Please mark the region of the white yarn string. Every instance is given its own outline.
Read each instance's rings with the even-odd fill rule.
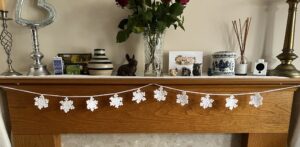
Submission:
[[[68,96],[64,95],[48,94],[40,93],[27,90],[20,89],[11,87],[5,86],[0,85],[0,88],[12,90],[27,93],[37,95],[42,95],[50,97],[55,97],[66,98],[64,97],[73,98],[87,98],[94,97],[94,98],[98,97],[111,96],[117,94],[121,94],[135,91],[139,89],[142,89],[147,87],[154,86],[162,87],[166,89],[182,92],[190,93],[191,94],[202,95],[221,96],[232,96],[253,95],[258,93],[262,94],[263,93],[268,93],[286,90],[296,88],[300,88],[300,85],[291,86],[282,88],[278,88],[264,91],[256,92],[241,93],[229,94],[211,93],[197,92],[193,91],[185,90],[180,89],[167,86],[165,86],[158,84],[149,84],[147,85],[135,88],[117,92],[111,93],[101,94],[97,95],[81,96]]]
[[[215,93],[217,94],[211,93],[195,92],[196,91],[183,90],[167,86],[163,86],[158,84],[152,84],[158,86],[171,90],[177,91],[184,92],[192,94],[203,95],[220,96],[237,96],[248,95],[252,95],[258,93],[269,93],[273,92],[286,90],[288,89],[299,88],[300,86],[300,85],[291,86],[282,88],[280,88],[269,90],[258,92],[253,92],[243,93],[227,94],[221,94]]]
[[[127,90],[118,92],[110,93],[96,95],[82,96],[70,96],[62,95],[48,94],[40,93],[26,90],[14,88],[12,87],[4,86],[0,85],[0,88],[12,90],[26,93],[37,95],[42,95],[50,97],[55,97],[66,98],[64,97],[73,98],[86,98],[95,97],[93,98],[100,97],[109,96],[117,94],[121,94],[129,92],[136,91],[136,90],[145,88],[150,86],[154,84],[147,84],[149,85],[142,86],[140,87]]]
[[[94,97],[98,97],[109,96],[117,94],[121,94],[129,92],[137,91],[138,89],[142,89],[150,86],[154,84],[149,84],[147,85],[136,88],[131,89],[123,91],[112,93],[103,94],[97,95],[92,96]]]

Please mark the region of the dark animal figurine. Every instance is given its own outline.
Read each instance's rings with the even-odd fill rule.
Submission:
[[[182,70],[182,76],[191,76],[191,70],[185,67],[183,67]]]
[[[202,64],[194,64],[193,67],[193,76],[201,76],[202,74],[202,69],[201,68]]]
[[[128,64],[120,66],[118,70],[118,71],[117,75],[120,76],[136,76],[137,65],[138,63],[136,59],[135,61],[135,56],[134,54],[132,58],[129,58],[131,57],[127,54],[126,53],[126,58],[128,62]]]

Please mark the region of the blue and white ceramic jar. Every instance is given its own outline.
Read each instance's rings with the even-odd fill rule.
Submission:
[[[92,75],[103,75],[108,76],[112,75],[113,69],[113,65],[111,61],[107,58],[106,54],[105,49],[94,49],[94,53],[93,57],[89,63],[88,62],[88,66],[89,74]]]
[[[222,52],[217,52],[213,54],[212,67],[212,71],[213,75],[220,76],[234,76],[235,74],[235,62],[236,54],[235,52],[227,51],[220,51]]]

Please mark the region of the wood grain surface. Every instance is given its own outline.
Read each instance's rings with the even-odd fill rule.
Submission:
[[[49,134],[72,133],[165,133],[263,133],[287,133],[289,124],[294,89],[264,94],[264,105],[257,109],[249,105],[249,96],[241,96],[237,97],[239,101],[239,107],[232,111],[225,108],[225,97],[217,96],[212,96],[215,100],[214,107],[205,111],[199,107],[201,95],[189,94],[190,98],[189,105],[183,107],[176,103],[176,96],[179,92],[169,91],[167,102],[158,102],[153,99],[153,90],[158,87],[153,86],[142,90],[147,90],[147,101],[140,104],[132,102],[132,93],[121,94],[124,99],[124,106],[118,109],[109,106],[109,102],[108,97],[97,98],[100,102],[99,109],[94,112],[89,112],[86,108],[86,99],[74,99],[76,109],[66,114],[59,109],[59,101],[63,99],[50,97],[50,101],[49,108],[41,111],[36,108],[33,104],[35,95],[22,93],[9,90],[7,92],[12,130],[15,134]],[[50,93],[66,95],[90,95],[102,93],[108,93],[137,87],[141,85],[116,86],[118,85],[80,86],[76,85],[54,86],[43,86],[18,86],[18,88],[44,93]],[[188,85],[184,86],[176,86],[177,88],[195,91],[203,91],[211,93],[234,93],[260,91],[269,89],[275,87],[257,86],[203,86]]]
[[[13,142],[16,147],[60,147],[60,138],[57,134],[80,133],[237,133],[248,134],[244,146],[253,147],[285,147],[289,125],[294,92],[296,88],[276,92],[261,94],[264,97],[263,106],[259,108],[255,108],[249,105],[250,96],[237,96],[239,107],[231,111],[225,108],[225,96],[211,96],[215,101],[212,109],[203,110],[200,106],[201,95],[189,94],[189,104],[183,107],[176,103],[176,99],[177,91],[168,90],[168,96],[166,102],[157,102],[153,97],[153,90],[159,87],[151,86],[143,89],[146,93],[147,101],[137,104],[132,101],[132,93],[120,94],[124,99],[124,106],[118,109],[109,106],[109,97],[101,97],[96,99],[99,100],[99,109],[93,112],[86,110],[86,99],[78,98],[72,98],[76,109],[66,114],[59,109],[59,101],[64,98],[51,97],[47,97],[50,101],[49,108],[42,110],[38,110],[34,105],[34,99],[35,95],[4,89],[8,100],[8,105],[13,138]],[[243,79],[227,78],[223,79],[213,78],[208,79],[204,78],[181,78],[177,79],[165,78],[101,78],[97,77],[93,78],[74,79],[70,78],[49,78],[0,78],[0,85],[8,86],[31,91],[42,93],[65,95],[92,95],[117,92],[146,85],[150,83],[155,83],[180,89],[194,91],[210,93],[232,93],[259,92],[276,88],[281,88],[300,84],[300,79],[274,78],[269,78],[263,79],[255,78]]]
[[[61,147],[61,142],[60,135],[13,135],[13,146],[16,147]]]
[[[266,133],[264,134],[249,134],[248,141],[248,147],[288,147],[287,141],[288,139],[288,134],[286,133],[279,134],[281,133],[275,134]]]

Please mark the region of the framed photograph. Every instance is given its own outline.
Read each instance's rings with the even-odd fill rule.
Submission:
[[[170,51],[169,54],[169,71],[171,75],[175,76],[175,74],[178,76],[200,76],[202,75],[203,57],[203,52],[201,51]]]
[[[88,63],[91,59],[92,58],[92,54],[90,53],[62,53],[58,54],[58,57],[61,57],[63,59],[64,65],[64,73],[69,74],[76,74],[87,75],[89,74],[87,64],[88,66]],[[78,68],[81,71],[79,72],[78,73]]]

